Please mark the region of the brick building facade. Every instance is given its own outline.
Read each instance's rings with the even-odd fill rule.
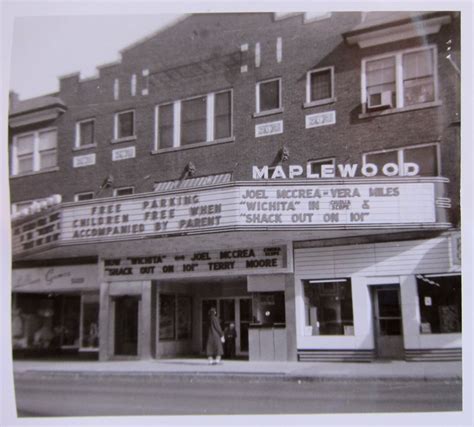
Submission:
[[[322,15],[257,13],[192,15],[122,50],[120,62],[98,66],[98,76],[81,80],[78,73],[60,78],[59,93],[22,101],[10,94],[10,176],[13,238],[14,348],[17,354],[68,353],[101,357],[159,357],[204,353],[207,311],[215,306],[224,327],[233,321],[237,330],[237,355],[257,360],[370,359],[376,357],[407,358],[459,358],[461,349],[459,236],[460,138],[459,89],[460,35],[459,14],[446,12],[402,13],[334,13]],[[353,176],[342,177],[338,165],[358,165]]]

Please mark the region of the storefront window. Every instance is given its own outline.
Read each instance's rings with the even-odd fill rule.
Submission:
[[[80,302],[80,295],[28,294],[16,294],[16,304],[12,311],[12,321],[13,349],[55,349],[67,347],[79,348]]]
[[[351,284],[350,279],[339,279],[335,280],[310,280],[304,281],[305,321],[306,329],[304,334],[311,335],[354,335],[354,329],[352,299]]]
[[[417,275],[417,282],[421,320],[421,333],[457,333],[461,332],[461,275]]]
[[[97,349],[99,345],[99,333],[98,329],[99,307],[99,295],[84,295],[82,298],[82,335],[81,348],[90,348]]]
[[[190,339],[192,335],[192,299],[188,296],[172,294],[160,294],[159,333],[159,337],[161,341],[172,340],[179,340]]]

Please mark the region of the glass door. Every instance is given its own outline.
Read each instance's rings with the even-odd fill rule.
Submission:
[[[251,298],[242,298],[238,300],[239,304],[239,311],[240,319],[238,327],[238,337],[237,350],[238,354],[248,354],[249,348],[249,339],[248,335],[249,325],[252,321],[252,302]]]
[[[374,320],[375,344],[378,357],[398,359],[403,358],[404,354],[403,334],[401,308],[400,301],[400,291],[398,285],[384,285],[386,286],[374,287],[373,292]]]

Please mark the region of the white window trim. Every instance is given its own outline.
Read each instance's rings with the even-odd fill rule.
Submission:
[[[75,202],[79,202],[80,201],[79,198],[80,196],[92,194],[92,198],[90,199],[94,199],[94,192],[92,191],[88,191],[90,192],[86,192],[76,193],[74,196],[74,200]],[[89,200],[88,198],[87,200]]]
[[[396,106],[390,109],[394,111],[401,110],[405,108],[415,109],[424,106],[428,107],[433,106],[433,103],[439,102],[438,75],[438,57],[437,47],[434,43],[426,46],[400,50],[373,56],[362,59],[361,68],[361,102],[363,114],[369,113],[367,107],[366,67],[366,63],[372,61],[386,58],[395,57],[396,65],[395,63],[396,71],[395,81],[396,89]],[[404,103],[403,80],[403,73],[402,56],[405,54],[425,50],[433,50],[433,68],[434,90],[434,102],[416,104],[405,107]]]
[[[155,106],[155,118],[154,141],[153,152],[164,152],[175,149],[184,149],[196,146],[206,145],[211,143],[228,141],[234,139],[233,134],[234,129],[233,124],[234,107],[233,106],[233,89],[231,88],[190,97],[170,102],[161,103]],[[206,140],[192,144],[185,145],[181,145],[181,113],[182,103],[188,101],[206,97]],[[230,137],[215,139],[215,95],[230,92],[231,104],[230,112],[231,120],[231,128]],[[168,106],[173,105],[173,143],[172,147],[160,148],[159,133],[159,108],[162,106]]]
[[[309,166],[310,165],[318,163],[324,163],[330,161],[334,167],[335,165],[335,157],[327,157],[329,158],[313,159],[308,161]]]
[[[122,187],[114,188],[113,192],[113,196],[115,197],[119,197],[131,195],[135,194],[135,187],[133,186],[126,186]],[[129,190],[127,189],[132,189],[132,193],[130,194],[118,196],[118,194],[117,193],[122,190]]]
[[[281,76],[276,78],[272,78],[264,80],[257,82],[255,87],[256,93],[256,97],[255,112],[254,117],[282,112],[283,111],[282,104],[282,80]],[[279,81],[279,91],[278,108],[269,110],[262,111],[260,108],[260,85],[267,83],[275,81]]]
[[[55,166],[47,168],[40,169],[39,142],[39,135],[46,132],[55,131],[56,133],[56,154],[58,154],[58,138],[57,127],[49,127],[47,128],[39,129],[35,131],[25,132],[14,136],[11,148],[11,166],[12,176],[16,176],[29,175],[39,173],[47,172],[58,169],[57,162]],[[19,167],[18,164],[17,150],[18,138],[20,138],[29,135],[33,135],[33,170],[26,172],[18,172]]]
[[[120,111],[114,114],[114,138],[113,142],[129,141],[133,139],[136,139],[136,114],[134,109],[130,109],[126,110]],[[118,133],[118,126],[119,116],[122,114],[129,113],[132,112],[133,114],[133,135],[119,138]]]
[[[406,146],[395,148],[385,149],[367,152],[362,154],[363,165],[367,164],[367,156],[369,155],[385,153],[393,152],[397,152],[397,159],[400,172],[400,176],[405,176],[403,175],[404,167],[404,152],[405,150],[422,148],[427,147],[436,146],[436,159],[438,172],[438,176],[442,176],[441,174],[442,166],[441,161],[440,144],[437,142],[433,143],[427,143],[415,145]]]
[[[315,106],[330,103],[335,101],[335,86],[334,88],[335,80],[335,66],[329,66],[325,67],[313,69],[307,72],[306,77],[306,101],[303,107]],[[325,71],[330,69],[331,81],[331,94],[329,98],[322,99],[318,100],[311,100],[311,74],[319,72]]]
[[[75,135],[75,144],[74,148],[76,149],[80,149],[92,147],[96,146],[95,135],[95,118],[87,118],[89,119],[84,119],[76,122]],[[94,128],[93,143],[84,145],[80,145],[80,125],[88,122],[93,122],[94,126]]]

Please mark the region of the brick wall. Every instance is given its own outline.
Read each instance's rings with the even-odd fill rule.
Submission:
[[[331,18],[303,24],[302,15],[274,21],[273,14],[233,14],[193,15],[156,35],[122,51],[122,61],[99,68],[99,78],[82,81],[75,75],[61,79],[59,96],[69,108],[57,121],[59,148],[58,161],[59,171],[11,179],[12,202],[44,197],[54,193],[61,193],[64,201],[72,201],[75,193],[98,190],[106,175],[113,174],[115,187],[134,185],[137,192],[151,191],[154,182],[179,178],[190,160],[196,165],[198,176],[232,171],[236,180],[251,180],[251,165],[273,164],[284,144],[290,150],[290,164],[302,164],[311,159],[335,157],[337,163],[352,162],[362,164],[362,152],[439,141],[442,157],[442,175],[451,179],[450,196],[456,209],[459,204],[459,143],[456,122],[456,73],[445,57],[446,41],[452,40],[453,50],[459,53],[459,21],[443,26],[440,32],[425,39],[415,39],[363,49],[345,44],[342,35],[360,22],[360,13],[334,13]],[[360,119],[360,71],[362,57],[418,46],[422,44],[436,44],[438,48],[438,65],[441,106],[379,117]],[[155,154],[151,154],[154,138],[154,109],[157,104],[207,93],[233,87],[233,124],[235,141],[226,143]],[[335,103],[318,107],[304,108],[307,71],[324,66],[335,66]],[[283,113],[255,118],[255,82],[272,77],[282,77]],[[135,108],[137,138],[135,142],[112,143],[114,112]],[[78,151],[73,151],[76,121],[95,117],[97,147]],[[305,130],[305,115],[330,110],[336,110],[336,124]],[[255,138],[255,125],[283,119],[284,134]],[[112,149],[135,146],[137,158],[112,162]],[[96,166],[73,168],[73,156],[96,152]],[[260,43],[262,65],[255,67],[255,44]],[[282,62],[277,62],[276,45],[278,36],[282,39]],[[137,77],[137,92],[134,97],[130,92],[130,79],[134,73]],[[119,100],[114,100],[114,80],[119,79]],[[112,196],[112,189],[105,189],[101,196]],[[248,44],[248,52],[241,52],[241,44]],[[247,65],[248,72],[241,73],[241,65]],[[149,77],[143,76],[142,70],[149,70]],[[148,88],[148,95],[142,95],[143,88]]]

